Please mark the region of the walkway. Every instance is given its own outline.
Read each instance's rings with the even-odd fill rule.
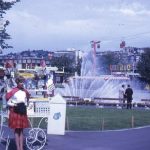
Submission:
[[[48,135],[47,137],[47,141],[46,145],[43,150],[150,150],[150,127],[144,127],[146,128],[141,128],[133,129],[118,131],[113,131],[93,132],[66,132],[65,136],[52,135]],[[11,139],[11,144],[10,142],[9,150],[15,150],[14,142],[15,141]],[[5,150],[5,143],[1,143],[0,146],[0,150]],[[27,150],[27,148],[24,149]]]

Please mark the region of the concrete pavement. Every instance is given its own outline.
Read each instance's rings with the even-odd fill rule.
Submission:
[[[65,132],[67,133],[63,136],[57,135],[47,135],[47,140],[46,144],[43,149],[44,150],[150,150],[150,127],[146,127],[144,128],[139,128],[126,130],[112,131],[85,132]],[[16,150],[15,145],[14,139],[13,138],[13,134],[7,129],[8,130],[6,131],[10,133],[11,141],[8,150]],[[5,144],[7,143],[3,142],[0,145],[0,150],[4,150],[6,146]],[[26,147],[25,150],[29,150]]]

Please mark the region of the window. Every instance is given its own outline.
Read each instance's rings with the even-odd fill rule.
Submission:
[[[27,63],[31,63],[31,59],[27,59]]]

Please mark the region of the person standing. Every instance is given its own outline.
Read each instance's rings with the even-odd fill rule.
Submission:
[[[125,93],[127,100],[127,109],[131,109],[132,107],[132,101],[133,99],[132,94],[133,96],[133,91],[131,87],[129,86],[131,85],[128,85],[126,90]]]
[[[26,89],[24,89],[24,83],[23,85],[24,79],[23,77],[17,77],[16,80],[17,86],[10,91],[6,93],[6,100],[8,101],[7,104],[8,104],[10,113],[9,114],[9,118],[8,123],[10,128],[14,129],[15,138],[17,150],[23,150],[23,129],[29,127],[29,121],[27,115],[26,108],[27,102],[28,104],[29,97],[30,95]]]
[[[119,102],[121,107],[122,105],[122,109],[125,104],[125,85],[123,84],[119,90]]]

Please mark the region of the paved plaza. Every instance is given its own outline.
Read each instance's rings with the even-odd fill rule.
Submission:
[[[55,135],[47,135],[47,142],[43,150],[150,150],[150,127],[146,127],[142,128],[139,128],[126,130],[112,131],[108,131],[88,132],[66,132],[65,136]],[[13,134],[10,134],[10,129],[6,129],[6,130],[5,134],[9,134],[11,139],[10,145],[8,150],[16,150],[13,137]],[[5,142],[0,143],[0,150],[5,150],[6,144],[5,146]],[[25,150],[29,150],[26,147]]]

